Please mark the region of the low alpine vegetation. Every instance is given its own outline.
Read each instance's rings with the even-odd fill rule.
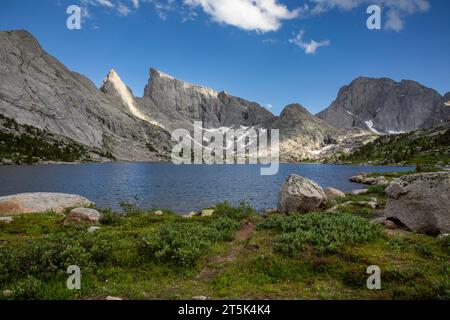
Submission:
[[[381,233],[379,227],[371,224],[365,219],[354,215],[342,213],[331,214],[317,213],[313,213],[306,215],[300,215],[296,214],[288,216],[283,216],[279,215],[266,219],[258,225],[258,230],[271,229],[280,232],[274,243],[274,250],[292,256],[309,247],[313,246],[320,252],[335,252],[341,247],[348,244],[361,243],[371,241],[379,237]]]

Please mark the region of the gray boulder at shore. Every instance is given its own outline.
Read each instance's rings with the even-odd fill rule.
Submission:
[[[293,174],[286,179],[281,188],[278,201],[278,211],[281,213],[306,213],[315,211],[323,208],[326,204],[327,198],[322,188],[315,182],[303,177]]]
[[[65,209],[70,208],[91,206],[95,204],[87,199],[78,195],[58,193],[24,193],[15,195],[0,197],[0,216],[7,216],[28,213],[40,213],[50,211],[58,213],[63,213]]]
[[[397,219],[412,231],[431,235],[435,236],[439,234],[450,232],[450,172],[441,172],[439,173],[428,173],[416,174],[402,177],[394,181],[386,190],[388,198],[387,204],[385,210],[385,217]]]

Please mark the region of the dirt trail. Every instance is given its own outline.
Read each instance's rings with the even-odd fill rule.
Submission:
[[[245,242],[249,239],[255,228],[255,223],[251,221],[246,221],[239,231],[236,233],[235,238],[232,242],[230,249],[225,256],[219,254],[214,256],[209,259],[205,266],[202,270],[197,277],[197,279],[208,279],[212,278],[223,271],[223,269],[211,268],[212,265],[219,265],[226,262],[232,262],[236,260],[237,256],[242,250],[244,247]]]

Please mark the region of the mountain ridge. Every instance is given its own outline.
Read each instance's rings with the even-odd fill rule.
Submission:
[[[55,58],[48,54],[27,30],[13,31],[0,31],[0,113],[22,125],[29,125],[59,136],[65,136],[93,150],[99,150],[103,154],[110,154],[114,159],[130,161],[155,161],[168,160],[171,148],[170,131],[182,128],[192,132],[194,122],[199,120],[206,129],[248,127],[271,129],[280,129],[281,159],[285,161],[301,161],[305,159],[320,159],[323,154],[337,150],[346,152],[372,139],[374,134],[362,126],[337,126],[320,116],[316,117],[298,103],[289,104],[278,117],[259,104],[209,88],[180,80],[154,68],[149,70],[149,79],[142,97],[134,96],[133,92],[123,81],[114,69],[110,70],[99,88],[88,78],[67,68]],[[420,84],[412,81],[405,81],[404,86],[422,88]],[[361,77],[353,81],[372,82],[371,78]],[[350,86],[345,86],[340,91],[338,97],[346,92]],[[384,78],[384,82],[392,84],[393,80]],[[432,123],[442,118],[436,117]],[[436,114],[442,110],[436,109]]]

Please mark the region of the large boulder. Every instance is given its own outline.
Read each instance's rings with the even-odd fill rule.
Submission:
[[[70,222],[85,222],[92,223],[96,224],[100,222],[101,216],[101,215],[97,210],[86,208],[76,208],[72,210],[71,210],[69,214],[66,219],[65,223]]]
[[[405,176],[395,180],[386,190],[388,198],[385,210],[385,217],[397,219],[412,231],[436,236],[437,234],[450,232],[450,172],[442,172],[438,173],[424,173]]]
[[[7,216],[28,213],[41,213],[51,211],[58,213],[63,213],[65,209],[70,208],[91,206],[95,204],[83,197],[76,195],[57,193],[24,193],[15,195],[0,197],[0,216]]]
[[[316,183],[306,178],[293,174],[286,179],[281,188],[278,201],[278,212],[283,213],[289,213],[293,212],[304,213],[315,211],[323,208],[327,201],[327,197],[321,187]]]

